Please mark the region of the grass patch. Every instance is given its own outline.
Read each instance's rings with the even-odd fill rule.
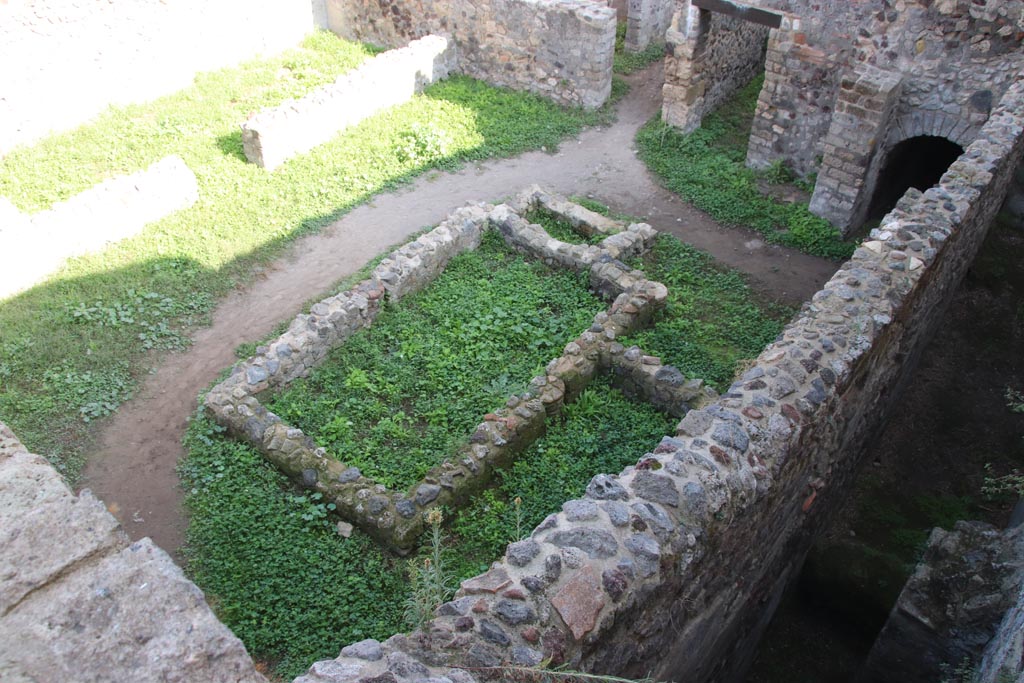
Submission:
[[[668,188],[721,222],[750,228],[762,234],[768,242],[795,248],[810,254],[835,259],[846,259],[853,253],[854,245],[841,239],[839,232],[823,219],[810,213],[806,204],[781,202],[762,193],[757,183],[760,174],[744,166],[751,122],[764,76],[751,82],[717,111],[704,117],[701,128],[685,136],[655,117],[640,130],[637,139],[640,157]],[[778,176],[779,169],[770,169],[769,176]]]
[[[529,210],[524,216],[527,221],[540,225],[546,230],[551,237],[560,241],[571,244],[583,244],[596,245],[603,241],[608,235],[597,233],[587,238],[574,230],[570,222],[547,209],[542,207]]]
[[[648,278],[661,282],[668,287],[669,296],[666,307],[655,316],[654,326],[637,332],[621,340],[626,344],[636,344],[647,353],[660,356],[666,364],[677,366],[687,377],[699,377],[721,391],[729,387],[740,361],[755,357],[780,333],[793,310],[779,305],[760,305],[739,273],[717,265],[713,258],[667,234],[660,234],[650,253],[641,259],[635,259],[632,266],[643,269]]]
[[[199,179],[200,199],[194,206],[148,226],[142,233],[96,254],[73,259],[52,279],[0,304],[0,415],[32,450],[43,453],[74,482],[92,437],[90,425],[124,401],[154,360],[149,351],[183,348],[193,327],[206,324],[215,302],[276,256],[291,239],[318,230],[376,193],[393,188],[427,169],[456,167],[465,162],[545,147],[553,150],[562,138],[609,119],[611,109],[594,112],[562,109],[537,96],[498,89],[461,76],[436,84],[406,104],[377,115],[271,173],[245,162],[238,125],[248,114],[331,81],[374,53],[370,48],[320,32],[281,56],[197,76],[193,87],[147,104],[113,108],[83,127],[16,150],[0,161],[0,193],[24,211],[39,211],[115,175],[135,172],[169,154],[180,154]]]
[[[340,460],[390,488],[405,488],[420,480],[426,471],[452,455],[486,413],[501,407],[511,394],[523,392],[531,378],[543,372],[543,366],[590,324],[593,316],[608,305],[588,292],[586,278],[564,269],[552,269],[537,261],[528,262],[507,248],[499,234],[488,230],[479,249],[457,256],[428,289],[383,311],[371,327],[356,334],[332,352],[307,380],[297,381],[267,402],[268,408],[290,424],[299,427]],[[400,458],[385,456],[400,453]]]
[[[651,64],[663,58],[665,54],[665,44],[661,42],[652,43],[640,52],[630,52],[625,50],[625,38],[627,27],[626,23],[622,22],[617,25],[613,63],[613,73],[621,75],[629,75],[645,68]]]

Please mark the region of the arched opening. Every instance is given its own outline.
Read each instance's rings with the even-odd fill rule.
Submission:
[[[945,138],[925,135],[910,138],[899,143],[890,150],[884,166],[878,178],[867,218],[868,222],[879,220],[892,209],[907,190],[912,187],[923,191],[937,184],[947,169],[963,152],[963,147]]]

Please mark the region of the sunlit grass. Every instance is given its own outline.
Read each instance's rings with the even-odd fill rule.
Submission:
[[[466,161],[513,154],[543,146],[551,148],[586,125],[606,121],[607,114],[562,109],[536,96],[502,90],[462,77],[450,78],[405,104],[368,119],[307,154],[296,157],[271,173],[244,161],[239,125],[249,114],[333,80],[371,55],[372,49],[322,33],[278,57],[198,76],[193,87],[147,104],[112,109],[84,127],[14,151],[0,162],[0,193],[24,211],[36,212],[116,175],[138,171],[169,154],[181,155],[198,179],[200,199],[194,206],[149,225],[139,234],[99,253],[70,260],[64,269],[42,285],[0,303],[0,415],[33,450],[52,455],[54,464],[74,480],[90,436],[82,410],[99,404],[94,417],[101,417],[122,402],[152,359],[146,357],[147,348],[179,348],[185,339],[176,331],[202,322],[218,298],[250,277],[255,267],[272,259],[290,239],[321,229],[357,204],[430,168],[453,168]],[[137,302],[139,294],[170,300],[164,312]],[[56,383],[45,374],[56,367],[67,369],[69,380]],[[129,315],[111,318],[108,312],[128,309]],[[73,315],[79,309],[95,310],[95,316]],[[161,322],[171,329],[152,331]]]

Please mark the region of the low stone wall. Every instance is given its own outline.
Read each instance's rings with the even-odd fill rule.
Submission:
[[[0,271],[0,299],[30,286],[58,269],[67,258],[100,249],[105,245],[137,234],[148,224],[194,204],[198,199],[198,186],[195,176],[180,157],[169,156],[139,172],[110,179],[40,213],[29,215],[22,213],[0,197],[0,253],[4,254],[4,266]]]
[[[399,680],[422,680],[431,675],[454,682],[500,676],[502,664],[531,665],[547,659],[589,671],[693,681],[731,679],[743,671],[787,584],[800,568],[812,538],[826,526],[858,470],[865,447],[898,403],[900,390],[942,314],[945,303],[976,254],[1024,150],[1024,80],[1014,84],[973,143],[933,190],[910,194],[716,404],[687,413],[676,433],[617,476],[595,476],[582,500],[570,502],[536,528],[530,538],[509,546],[504,559],[484,574],[463,583],[460,591],[423,630],[346,649],[337,660],[318,663],[297,683],[370,681],[389,674]]]
[[[146,101],[188,86],[198,72],[223,68],[257,56],[273,54],[293,46],[317,27],[327,28],[323,0],[187,0],[108,0],[103,2],[76,0],[7,0],[0,3],[0,94],[0,158],[18,145],[31,143],[54,131],[70,129],[100,113],[109,105]]]
[[[761,72],[764,64],[768,31],[767,27],[728,16],[699,9],[688,1],[675,17],[666,37],[668,46],[665,66],[662,117],[665,122],[688,133],[699,126],[704,115],[712,111]]]
[[[200,590],[186,578],[169,556],[147,539],[131,544],[113,516],[86,490],[76,497],[44,458],[29,453],[6,426],[0,422],[0,578],[0,679],[7,681],[131,681],[139,683],[177,681],[219,681],[237,683],[265,683],[241,643],[211,612]]]
[[[261,451],[264,456],[301,485],[317,491],[336,506],[338,514],[400,553],[411,548],[425,527],[425,512],[435,507],[461,504],[487,483],[497,469],[506,467],[545,431],[547,418],[560,414],[563,403],[572,402],[599,372],[610,372],[614,382],[629,394],[646,400],[674,415],[682,415],[693,405],[712,396],[700,380],[687,380],[677,369],[662,365],[661,360],[615,342],[616,338],[644,326],[667,298],[667,289],[617,260],[647,251],[657,233],[645,223],[625,226],[535,187],[520,194],[513,203],[522,212],[542,206],[571,222],[581,233],[610,232],[600,245],[567,244],[554,239],[540,226],[529,223],[509,206],[472,206],[458,210],[436,228],[386,257],[366,280],[350,290],[314,305],[309,315],[300,315],[287,332],[259,352],[206,395],[205,407],[223,426]],[[563,354],[549,363],[544,374],[533,379],[526,394],[510,397],[503,408],[485,416],[464,447],[406,491],[390,490],[329,456],[300,430],[286,424],[261,404],[259,394],[305,374],[355,331],[372,324],[384,300],[396,301],[430,284],[456,254],[478,247],[484,229],[497,229],[511,247],[549,264],[589,274],[591,288],[613,302],[608,310],[597,315],[592,326],[566,346]]]
[[[244,152],[249,161],[271,171],[291,157],[306,152],[327,141],[345,129],[384,109],[406,102],[428,85],[447,77],[456,65],[455,46],[442,36],[428,36],[414,41],[407,46],[378,55],[351,72],[342,75],[334,83],[317,88],[299,100],[288,100],[277,106],[262,110],[241,125]]]
[[[387,4],[374,0],[329,0],[328,13],[331,30],[343,37],[396,46],[430,33],[450,35],[457,47],[460,72],[496,85],[538,93],[564,105],[596,108],[605,102],[610,94],[616,20],[615,10],[593,0],[395,0]]]

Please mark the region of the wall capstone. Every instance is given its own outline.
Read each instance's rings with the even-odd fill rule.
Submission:
[[[76,497],[44,458],[29,453],[5,424],[0,423],[0,545],[4,550],[0,557],[0,679],[7,681],[67,681],[103,683],[107,681],[265,683],[239,640],[213,615],[202,594],[164,552],[147,539],[131,544],[114,517],[86,490]]]

